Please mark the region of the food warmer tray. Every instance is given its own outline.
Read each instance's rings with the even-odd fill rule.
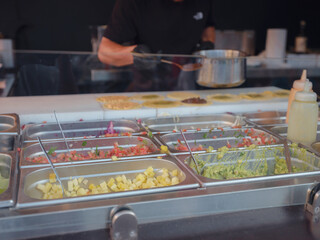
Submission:
[[[19,142],[19,130],[20,128],[19,123],[19,119],[18,115],[14,114],[1,114],[0,117],[0,152],[7,152],[14,151],[16,146]]]
[[[65,136],[65,138],[70,139],[95,138],[99,137],[102,138],[108,128],[110,121],[103,120],[105,121],[89,121],[67,122],[62,122],[61,127]],[[28,125],[24,128],[23,133],[22,140],[25,142],[37,142],[37,137],[40,137],[42,141],[58,141],[63,138],[58,123],[43,123],[41,124],[34,124]],[[133,135],[139,135],[143,131],[142,126],[135,121],[131,120],[116,120],[112,121],[114,130],[119,134],[124,133],[130,133]]]
[[[0,134],[4,134],[11,135],[9,134],[15,135],[19,134],[20,130],[20,127],[19,118],[17,114],[0,114]]]
[[[245,131],[254,131],[256,136],[263,133],[266,138],[270,139],[274,139],[271,144],[278,144],[279,140],[276,135],[272,135],[260,129],[254,128],[243,127],[239,129],[228,128],[210,131],[196,131],[192,132],[188,131],[184,133],[184,134],[191,149],[196,147],[200,144],[205,148],[212,146],[216,150],[229,144],[231,148],[237,147],[240,142],[243,141],[243,138],[250,139],[252,138],[246,134]],[[180,132],[176,133],[171,133],[165,134],[155,135],[160,144],[168,146],[171,153],[184,153],[188,150],[182,151],[174,148],[179,144],[179,140],[184,146],[185,144]],[[259,142],[256,140],[251,141],[256,144]],[[195,150],[194,152],[206,152],[204,151],[199,151]]]
[[[2,177],[9,178],[9,182],[8,187],[4,192],[0,194],[0,208],[9,207],[10,207],[14,206],[17,192],[16,186],[18,174],[17,167],[16,162],[17,164],[16,154],[13,152],[9,152],[7,153],[0,153],[0,172]]]
[[[50,200],[42,200],[40,191],[36,189],[37,184],[44,184],[49,181],[49,174],[53,172],[51,168],[25,168],[21,170],[20,185],[17,207],[20,208],[59,204],[84,201],[135,196],[145,194],[149,194],[188,189],[197,188],[199,184],[188,171],[184,171],[185,168],[178,163],[174,158],[167,157],[164,159],[158,159],[146,158],[127,161],[111,162],[86,164],[69,166],[60,166],[55,168],[60,177],[64,186],[67,186],[66,182],[72,178],[77,177],[75,178],[83,177],[89,180],[89,183],[98,184],[102,181],[106,181],[112,177],[120,176],[123,174],[129,178],[133,178],[139,173],[143,173],[149,166],[153,167],[155,172],[159,171],[163,168],[166,168],[170,171],[177,169],[181,172],[180,179],[180,183],[172,186],[137,190],[117,192],[84,196],[80,197],[74,197]]]
[[[279,174],[277,175],[271,174],[274,169],[275,157],[286,159],[285,158],[283,145],[278,145],[277,147],[273,146],[264,148],[259,147],[253,150],[231,151],[225,153],[223,157],[219,160],[218,153],[203,153],[195,156],[196,159],[204,161],[206,164],[203,168],[221,165],[225,166],[236,163],[240,156],[239,154],[242,154],[244,160],[245,168],[249,170],[256,169],[266,163],[268,166],[268,171],[267,175],[248,178],[229,179],[225,180],[208,178],[196,173],[190,166],[192,162],[191,158],[189,154],[183,155],[176,155],[175,157],[180,161],[185,163],[188,168],[196,174],[198,178],[206,187],[224,185],[259,182],[274,181],[279,181],[283,180],[316,176],[319,176],[320,172],[320,157],[308,151],[302,152],[301,151],[290,147],[290,154],[292,166],[301,169],[302,171],[293,173]]]
[[[88,152],[98,150],[104,150],[104,151],[113,149],[115,141],[117,142],[119,147],[128,148],[142,143],[151,147],[154,151],[153,153],[142,155],[123,157],[119,157],[119,159],[132,159],[144,157],[153,157],[164,156],[159,149],[158,143],[153,139],[146,136],[122,136],[124,137],[101,138],[96,139],[68,140],[67,143],[69,147],[70,151],[77,151],[77,153],[82,153],[86,154]],[[45,156],[44,155],[39,143],[34,143],[30,142],[25,145],[22,149],[20,153],[20,168],[29,167],[49,166],[49,163],[35,163],[26,160],[27,157],[30,158],[41,156]],[[68,150],[66,146],[66,142],[59,140],[61,141],[47,142],[43,142],[44,147],[47,152],[51,149],[56,149],[55,152],[57,155],[61,153],[68,153]],[[76,164],[98,162],[111,161],[111,158],[103,158],[101,159],[96,159],[76,161],[70,161],[66,162],[54,163],[57,167],[59,165]]]
[[[208,130],[219,127],[230,127],[236,124],[241,125],[246,124],[242,121],[236,122],[237,116],[230,114],[214,114],[212,115],[204,115],[182,116],[175,116],[165,117],[149,118],[142,121],[142,125],[147,128],[154,133],[164,133],[171,132],[174,130],[184,130],[182,129],[191,130],[195,130],[199,128],[203,130]]]

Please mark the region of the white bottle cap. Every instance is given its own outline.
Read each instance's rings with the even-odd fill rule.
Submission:
[[[316,102],[317,98],[317,94],[313,92],[311,92],[312,88],[312,82],[310,82],[307,78],[304,86],[304,90],[296,93],[295,95],[295,99],[299,101],[308,102]]]
[[[300,80],[295,80],[293,84],[293,88],[298,90],[301,91],[304,89],[306,80],[307,80],[307,70],[303,70]],[[313,89],[312,88],[312,84],[311,87],[309,90]]]

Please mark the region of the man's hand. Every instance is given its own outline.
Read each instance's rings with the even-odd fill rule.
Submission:
[[[160,61],[159,60],[156,56],[150,56],[151,52],[150,48],[147,45],[143,44],[139,44],[133,51],[133,59],[134,65],[137,69],[142,70],[154,70],[157,65]]]

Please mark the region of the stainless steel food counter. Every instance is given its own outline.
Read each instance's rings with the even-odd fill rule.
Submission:
[[[138,121],[131,119],[113,121],[115,133],[111,135],[106,135],[110,121],[68,121],[60,119],[66,139],[64,140],[57,123],[53,121],[26,125],[20,134],[19,119],[17,115],[4,114],[0,116],[0,137],[3,141],[0,157],[1,174],[10,179],[8,188],[0,197],[0,230],[2,239],[22,239],[64,235],[71,238],[85,239],[79,232],[96,233],[95,237],[106,236],[104,229],[109,229],[114,222],[113,211],[116,206],[127,206],[129,212],[135,214],[139,225],[139,239],[150,239],[150,232],[146,233],[143,229],[152,229],[152,226],[158,226],[154,239],[188,238],[185,233],[193,234],[195,240],[204,234],[193,228],[204,221],[222,221],[212,228],[217,233],[225,229],[225,224],[229,222],[231,231],[240,231],[246,227],[250,226],[246,231],[257,231],[253,224],[246,226],[244,218],[253,218],[262,211],[272,219],[269,213],[279,208],[278,215],[283,209],[295,208],[301,221],[301,207],[306,201],[307,190],[315,182],[320,182],[320,153],[309,147],[289,145],[289,154],[292,164],[293,172],[282,171],[281,161],[285,164],[288,157],[285,153],[284,137],[274,130],[275,127],[285,127],[284,113],[278,111],[270,112],[254,110],[251,114],[219,114],[209,113],[205,115],[172,117],[147,117]],[[86,189],[86,195],[77,195],[73,197],[61,196],[43,200],[44,195],[39,189],[39,185],[48,186],[52,189],[51,169],[37,141],[37,137],[40,137],[62,181],[63,187],[69,191],[69,182],[80,178],[79,187],[90,189],[123,175],[128,179],[133,179],[140,174],[161,179],[162,173],[172,181],[169,185],[126,191],[114,190],[110,186],[108,192],[96,194]],[[244,175],[229,179],[219,171],[217,176],[217,167],[224,170],[237,164]],[[200,173],[196,171],[179,130],[184,133],[198,163],[202,163]],[[173,234],[174,226],[170,222],[180,226],[184,231],[179,229]],[[154,175],[148,175],[147,168],[153,167]],[[262,171],[261,175],[252,175],[256,170]],[[202,230],[207,231],[211,226],[203,226]],[[83,179],[88,181],[88,185],[83,185]],[[172,183],[175,175],[178,182]],[[314,237],[313,233],[309,233],[310,239]],[[308,223],[306,218],[301,224]],[[165,227],[168,231],[160,232]],[[227,239],[230,234],[224,233]],[[280,166],[281,171],[276,170]]]

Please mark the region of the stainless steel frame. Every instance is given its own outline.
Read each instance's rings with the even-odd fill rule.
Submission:
[[[100,166],[116,166],[103,175],[112,175],[111,171],[134,171],[142,167],[137,162],[144,162],[143,167],[160,163],[164,161],[179,167],[185,174],[186,180],[173,188],[149,189],[145,191],[137,191],[96,195],[81,198],[59,199],[46,201],[32,198],[26,194],[27,188],[32,189],[37,182],[42,182],[50,171],[47,164],[37,165],[22,165],[18,191],[18,203],[10,208],[0,208],[0,227],[1,237],[5,239],[22,239],[94,230],[107,228],[110,221],[110,211],[117,205],[128,205],[137,216],[139,224],[143,224],[192,217],[263,208],[288,206],[304,204],[307,190],[315,181],[320,181],[319,156],[315,156],[309,153],[311,159],[316,159],[312,166],[315,171],[283,175],[222,181],[216,181],[199,176],[183,161],[189,156],[184,151],[170,156],[160,155],[167,160],[156,159],[152,156],[142,156],[135,158],[123,159],[118,162],[108,162],[107,158],[98,162],[78,162],[72,165],[62,164],[57,166],[65,179],[71,174],[74,167],[77,172],[72,176],[80,176],[86,174],[84,170],[88,169],[90,177],[99,176]],[[22,160],[25,152],[32,148],[31,154],[37,154],[41,150],[35,150],[37,144],[26,143],[20,156]],[[150,140],[158,147],[164,143],[161,139],[166,133],[170,136],[172,129],[168,132],[163,131],[161,135],[155,134],[155,138]],[[262,131],[267,125],[263,125],[258,121],[253,121]],[[63,152],[65,147],[62,141],[58,141]],[[186,134],[197,134],[197,132],[186,131]],[[281,140],[281,136],[276,134],[274,136]],[[47,142],[49,147],[54,142]],[[93,141],[100,141],[102,139],[93,139]],[[273,122],[270,127],[277,123]]]

